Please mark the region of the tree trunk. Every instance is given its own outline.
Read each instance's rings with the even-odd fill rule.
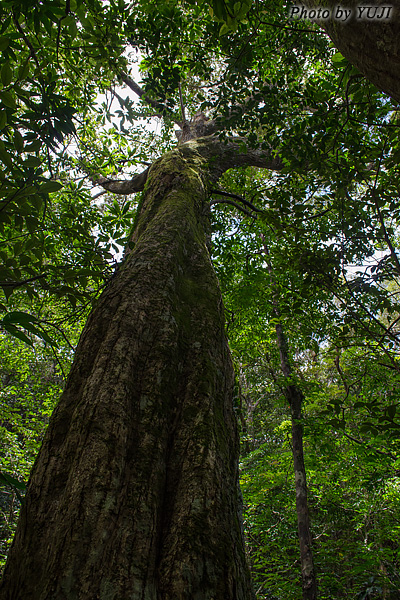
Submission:
[[[306,473],[304,460],[303,441],[303,430],[301,409],[304,397],[300,388],[291,382],[292,376],[292,371],[288,355],[286,339],[281,324],[277,323],[276,328],[277,339],[283,375],[287,381],[284,392],[290,406],[291,412],[292,446],[292,450],[295,481],[297,521],[298,527],[302,581],[303,600],[317,600],[317,585],[313,559],[311,529],[308,506]]]
[[[292,453],[295,479],[296,507],[302,578],[302,592],[303,600],[317,600],[317,584],[313,558],[311,528],[308,506],[307,491],[307,484],[303,446],[302,404],[304,399],[302,391],[293,381],[293,375],[292,368],[290,363],[286,337],[281,322],[281,313],[279,303],[279,292],[271,262],[269,249],[266,243],[265,236],[261,235],[267,268],[272,280],[273,297],[272,302],[274,315],[277,320],[275,327],[277,343],[280,357],[281,368],[285,381],[283,392],[290,406],[291,414],[292,446]]]
[[[221,296],[206,246],[207,217],[206,208],[205,160],[198,154],[176,150],[157,160],[150,170],[133,239],[134,246],[100,298],[82,334],[65,391],[53,415],[31,477],[26,498],[4,576],[0,596],[4,600],[249,600],[252,596],[242,534],[238,482],[238,437],[232,402],[233,372],[225,335]]]
[[[338,50],[368,78],[377,88],[391,96],[396,102],[400,102],[400,21],[399,2],[376,2],[366,3],[355,0],[347,0],[344,4],[331,0],[306,0],[305,4],[314,8],[326,7],[334,18],[326,20],[316,20],[327,33]],[[345,19],[344,8],[351,11],[349,19]]]

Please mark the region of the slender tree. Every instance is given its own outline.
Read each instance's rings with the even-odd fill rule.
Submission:
[[[292,436],[291,440],[295,481],[296,501],[297,522],[299,539],[303,600],[317,600],[317,583],[313,556],[311,528],[308,501],[307,477],[304,458],[302,410],[304,399],[304,394],[295,379],[289,353],[286,335],[282,323],[279,301],[278,290],[268,248],[264,236],[262,236],[263,248],[268,271],[272,282],[272,297],[273,315],[275,319],[275,328],[277,345],[279,352],[281,370],[284,380],[283,392],[290,407]]]

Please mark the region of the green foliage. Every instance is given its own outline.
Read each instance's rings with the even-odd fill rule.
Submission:
[[[211,15],[219,21],[223,23],[219,32],[220,37],[231,30],[236,31],[239,23],[247,23],[246,17],[250,9],[252,2],[251,0],[213,0],[209,3]]]
[[[101,244],[93,233],[102,219],[98,206],[93,205],[87,183],[71,181],[70,174],[60,170],[59,157],[71,156],[69,146],[77,135],[76,116],[84,113],[100,91],[108,88],[115,73],[110,70],[110,63],[117,65],[125,63],[119,27],[128,7],[123,3],[111,3],[105,11],[102,3],[91,2],[89,7],[76,0],[66,3],[57,0],[36,5],[11,1],[3,2],[0,11],[0,43],[2,50],[0,61],[0,255],[0,287],[4,295],[0,310],[6,311],[6,303],[15,290],[24,289],[30,298],[53,295],[68,299],[72,306],[87,302],[94,297],[108,270],[110,239]],[[3,328],[23,339],[24,331],[14,329],[17,324],[32,332],[35,316],[25,317],[24,322],[12,322],[7,314],[1,323]],[[108,237],[112,235],[110,228],[104,227]]]
[[[398,501],[398,488],[400,481],[398,474],[387,461],[382,461],[378,455],[368,455],[364,447],[352,445],[340,433],[334,434],[322,422],[308,430],[306,449],[310,504],[314,538],[314,553],[319,583],[319,597],[355,599],[366,587],[371,579],[388,594],[398,588],[399,561],[397,515],[400,507]],[[300,574],[299,570],[295,514],[295,502],[288,442],[282,434],[287,426],[284,421],[271,432],[273,437],[245,458],[242,465],[242,484],[246,505],[245,522],[255,582],[259,598],[294,598],[298,593]]]
[[[290,417],[282,389],[286,384],[282,374],[274,327],[281,322],[287,335],[294,373],[293,382],[303,391],[306,401],[304,412],[306,466],[314,541],[314,553],[321,598],[363,598],[396,597],[399,581],[399,540],[397,523],[399,506],[393,502],[399,484],[398,445],[400,423],[398,419],[399,351],[397,334],[398,304],[396,260],[389,247],[397,242],[394,225],[383,261],[375,251],[389,240],[387,233],[392,216],[376,209],[376,203],[366,201],[364,187],[353,184],[353,196],[339,197],[324,177],[313,180],[315,173],[284,173],[269,179],[250,169],[240,174],[229,173],[221,183],[224,190],[255,203],[259,211],[250,219],[228,205],[214,214],[214,261],[224,292],[228,332],[240,382],[239,409],[242,432],[242,484],[246,506],[245,521],[254,580],[260,598],[294,598],[301,584],[295,514],[295,499],[290,452]],[[398,185],[394,171],[389,185]],[[374,184],[376,190],[380,174],[378,169]],[[382,199],[382,211],[388,207]]]
[[[36,341],[33,349],[31,338],[29,346],[17,336],[8,334],[0,334],[0,354],[2,358],[0,370],[1,389],[0,396],[0,437],[2,441],[0,455],[0,569],[4,564],[6,555],[14,533],[17,519],[31,468],[40,446],[50,416],[58,399],[73,356],[73,350],[64,337],[66,332],[74,343],[80,330],[78,323],[70,325],[63,323],[64,335],[55,329],[52,335],[52,344],[48,343],[34,331]],[[14,315],[15,321],[25,326],[35,321],[29,320],[24,324],[25,313],[14,312],[9,315]],[[55,344],[58,348],[55,354]]]

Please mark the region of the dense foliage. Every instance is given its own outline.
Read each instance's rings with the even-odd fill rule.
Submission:
[[[212,192],[213,260],[224,294],[228,335],[237,371],[237,411],[242,433],[242,473],[247,541],[258,599],[285,599],[299,597],[300,576],[290,441],[290,422],[276,337],[277,323],[285,332],[294,373],[293,381],[304,393],[303,419],[311,517],[320,598],[397,599],[400,586],[399,494],[400,478],[398,391],[400,374],[399,335],[398,241],[400,177],[397,107],[342,57],[312,23],[288,22],[285,7],[278,2],[176,2],[103,2],[73,0],[36,3],[7,1],[0,8],[1,89],[0,96],[0,197],[1,379],[1,509],[3,517],[0,560],[4,560],[29,472],[68,367],[85,314],[111,273],[132,228],[136,200],[99,193],[92,182],[97,177],[129,176],[141,170],[176,142],[173,127],[201,111],[217,122],[221,139],[233,132],[252,145],[273,150],[283,161],[279,174],[251,168],[228,172]],[[133,76],[141,62],[141,101],[139,105],[121,84]]]

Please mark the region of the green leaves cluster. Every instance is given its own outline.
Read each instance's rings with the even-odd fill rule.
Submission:
[[[291,382],[301,389],[306,399],[304,414],[306,466],[321,598],[395,597],[399,581],[397,504],[392,502],[399,484],[398,459],[398,379],[399,375],[398,230],[397,205],[392,199],[398,196],[398,131],[392,125],[393,106],[366,83],[343,60],[338,67],[310,70],[296,89],[291,84],[284,109],[293,113],[279,116],[274,102],[275,88],[269,97],[271,112],[252,106],[263,125],[257,129],[258,138],[266,131],[266,144],[278,149],[285,165],[280,174],[266,177],[254,170],[226,175],[222,188],[256,205],[257,211],[246,217],[228,205],[214,213],[214,253],[217,272],[223,286],[229,339],[236,361],[240,387],[238,411],[241,419],[243,456],[242,474],[250,555],[259,598],[292,598],[299,594],[300,578],[289,440],[290,418],[283,391],[287,383],[281,372],[275,327],[280,322],[287,337],[294,375]]]
[[[246,18],[252,4],[251,0],[213,0],[210,3],[210,14],[223,24],[220,29],[219,34],[221,36],[231,31],[237,30],[239,23],[247,23]]]
[[[30,299],[55,297],[68,302],[72,307],[83,306],[94,298],[111,269],[111,227],[102,222],[104,211],[92,202],[89,180],[74,181],[76,161],[73,157],[80,142],[78,131],[98,93],[108,88],[117,71],[127,61],[122,55],[126,42],[121,24],[128,14],[128,4],[120,1],[108,3],[106,11],[102,2],[83,3],[77,0],[65,3],[57,0],[36,5],[8,0],[0,6],[0,168],[0,287],[3,296],[0,300],[0,311],[7,313],[7,303],[12,295],[26,293]],[[49,343],[48,333],[38,325],[37,317],[16,311],[5,315],[0,324],[3,329],[30,343],[32,334]],[[101,225],[103,232],[102,241],[96,235],[96,229]]]

